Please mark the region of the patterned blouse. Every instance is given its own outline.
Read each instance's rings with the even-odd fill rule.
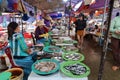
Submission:
[[[9,43],[14,57],[15,56],[28,56],[27,49],[28,51],[28,48],[25,42],[23,35],[20,33],[16,33],[14,34],[13,35],[13,39],[11,40],[9,40]]]

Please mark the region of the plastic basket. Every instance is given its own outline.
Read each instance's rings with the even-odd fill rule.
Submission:
[[[68,62],[63,62],[60,67],[61,72],[67,76],[74,78],[80,78],[87,77],[90,73],[90,68],[84,64],[78,61],[66,61]],[[73,75],[70,71],[65,69],[65,68],[63,67],[68,66],[72,64],[76,64],[76,63],[81,65],[85,67],[86,67],[87,71],[85,74],[77,75]]]
[[[44,47],[43,51],[50,53],[59,52],[60,52],[61,49],[59,47],[53,46],[46,46],[48,47]],[[58,50],[53,51],[49,49],[52,48],[56,48]]]
[[[1,73],[0,74],[0,80],[9,80],[12,74],[10,73],[12,72],[3,72]]]
[[[32,66],[33,73],[34,71],[36,74],[45,75],[52,74],[56,72],[60,69],[60,65],[58,61],[54,59],[41,59],[43,60],[39,60],[35,62]],[[54,62],[56,64],[56,68],[48,72],[43,72],[35,69],[35,64],[36,64],[40,62]]]
[[[82,57],[78,60],[72,60],[65,57],[67,55],[65,54],[69,55],[67,54],[73,54],[77,52],[67,52],[66,54],[65,52],[62,56],[63,59],[69,61],[84,61],[85,58],[83,54],[79,53],[78,54]]]

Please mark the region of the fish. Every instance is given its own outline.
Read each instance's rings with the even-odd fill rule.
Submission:
[[[74,75],[81,75],[86,73],[87,72],[87,68],[79,64],[71,64],[73,65],[65,66],[64,67],[65,69],[69,71]]]
[[[53,62],[40,62],[36,64],[35,65],[35,69],[39,71],[46,72],[48,72],[56,68],[56,64]]]

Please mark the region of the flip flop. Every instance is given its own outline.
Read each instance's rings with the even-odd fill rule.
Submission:
[[[116,66],[112,66],[112,70],[115,71],[119,70],[120,68],[120,67]]]

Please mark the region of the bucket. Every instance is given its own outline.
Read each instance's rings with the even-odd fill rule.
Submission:
[[[50,42],[49,41],[45,41],[44,44],[45,48],[47,46],[50,46]]]
[[[12,74],[12,75],[10,80],[23,80],[23,70],[20,68],[11,68],[13,69],[8,69],[7,72],[11,72]]]
[[[9,72],[3,72],[1,73],[0,74],[0,80],[10,80],[10,78],[12,74]]]

